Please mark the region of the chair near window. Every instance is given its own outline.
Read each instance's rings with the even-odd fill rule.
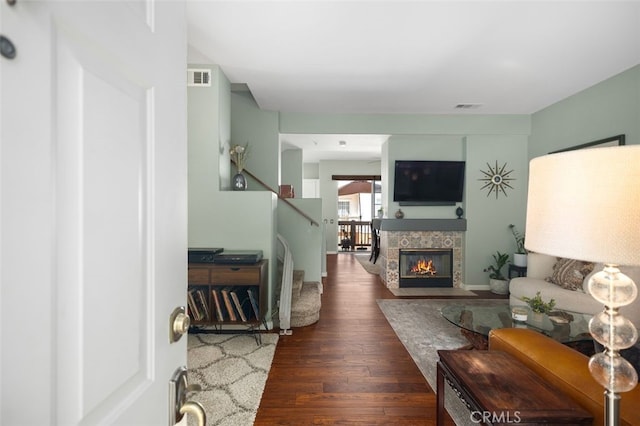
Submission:
[[[373,226],[373,222],[370,223],[371,231],[371,255],[368,261],[372,261],[375,264],[379,255],[380,249],[380,231]]]

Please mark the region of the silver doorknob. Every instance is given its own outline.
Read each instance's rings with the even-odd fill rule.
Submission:
[[[187,333],[190,325],[190,317],[183,313],[179,313],[174,320],[173,325],[173,332],[179,334],[183,334]]]
[[[187,333],[190,325],[190,317],[186,313],[185,307],[177,307],[170,316],[170,322],[169,339],[171,344],[179,340],[181,336]]]

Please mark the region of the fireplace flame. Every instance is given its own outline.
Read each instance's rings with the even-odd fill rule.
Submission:
[[[430,275],[432,276],[437,274],[436,270],[431,259],[427,260],[423,259],[419,259],[416,263],[410,270],[410,272],[415,273],[419,275]]]

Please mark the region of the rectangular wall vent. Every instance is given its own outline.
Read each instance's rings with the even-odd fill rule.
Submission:
[[[187,86],[211,86],[211,71],[207,69],[188,69],[188,81]]]

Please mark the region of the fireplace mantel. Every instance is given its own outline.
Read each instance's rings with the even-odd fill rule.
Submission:
[[[381,231],[466,231],[467,227],[467,220],[462,218],[460,219],[373,219],[373,227]]]

